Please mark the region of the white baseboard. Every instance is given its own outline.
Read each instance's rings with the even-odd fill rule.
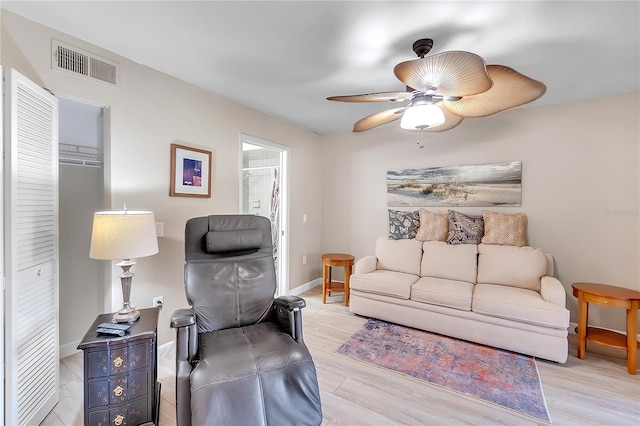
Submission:
[[[175,350],[175,340],[173,340],[166,343],[159,346],[158,345],[157,351],[158,359],[161,359],[167,356],[170,356],[174,354]]]
[[[307,291],[317,286],[323,285],[322,284],[322,278],[318,278],[295,288],[289,291],[290,296],[291,295],[298,295]]]
[[[81,351],[76,347],[80,344],[81,339],[76,341],[72,342],[62,345],[59,346],[59,359],[64,358],[73,355]]]

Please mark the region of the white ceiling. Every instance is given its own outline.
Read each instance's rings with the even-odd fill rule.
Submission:
[[[547,85],[547,93],[529,106],[546,105],[640,91],[640,1],[586,1],[425,1],[413,2],[391,1],[128,1],[43,2],[2,0],[1,7],[213,92],[320,134],[351,131],[354,122],[368,114],[390,108],[386,103],[353,104],[327,101],[328,96],[405,89],[391,71],[398,62],[415,58],[410,45],[419,38],[433,38],[433,53],[449,50],[466,50],[480,55],[490,64],[507,65]]]

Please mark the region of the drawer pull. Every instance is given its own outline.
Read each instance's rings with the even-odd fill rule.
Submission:
[[[120,367],[121,367],[123,363],[123,359],[121,357],[117,357],[113,362],[114,362],[114,366],[119,368]]]
[[[115,425],[118,426],[122,424],[125,416],[119,415],[115,417],[114,422]]]
[[[123,392],[123,388],[121,386],[117,386],[114,390],[113,393],[114,391],[115,396],[119,397],[120,396],[121,396]]]

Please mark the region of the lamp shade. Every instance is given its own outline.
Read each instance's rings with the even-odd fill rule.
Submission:
[[[408,130],[419,130],[438,126],[444,123],[445,119],[443,111],[436,104],[423,104],[421,105],[413,106],[408,108],[403,115],[401,121],[401,128]]]
[[[131,259],[149,256],[158,253],[158,248],[154,213],[146,211],[126,211],[110,211],[96,212],[94,216],[90,252],[90,258],[101,260],[114,260]]]

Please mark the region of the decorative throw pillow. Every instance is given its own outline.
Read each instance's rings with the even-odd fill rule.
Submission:
[[[448,215],[443,213],[433,213],[421,208],[418,211],[420,224],[416,234],[416,239],[422,241],[447,241],[449,221],[448,219]]]
[[[456,211],[448,210],[449,228],[447,242],[449,244],[480,244],[484,232],[484,222],[482,217],[469,216]]]
[[[389,210],[389,239],[399,240],[400,239],[411,239],[415,238],[420,222],[418,211],[403,211]]]
[[[527,217],[525,213],[507,214],[494,212],[486,211],[482,213],[485,226],[485,233],[482,239],[482,243],[487,244],[507,245],[520,247],[526,245],[526,239]]]

